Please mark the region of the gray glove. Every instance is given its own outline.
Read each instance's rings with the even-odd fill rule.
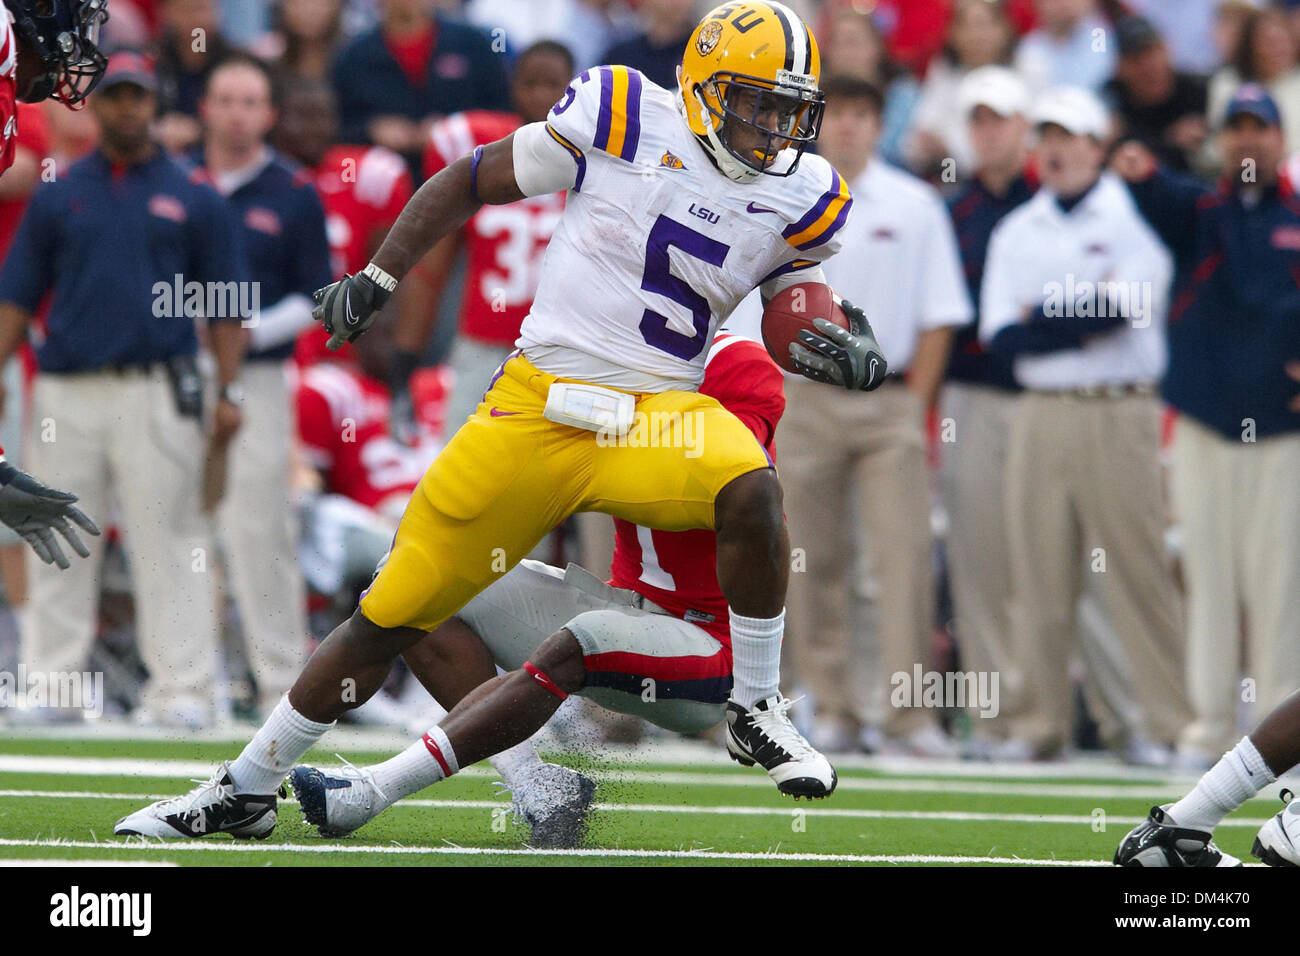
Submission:
[[[52,530],[57,530],[80,557],[89,557],[89,552],[78,536],[69,519],[89,534],[100,535],[99,529],[86,515],[72,504],[78,499],[75,495],[46,487],[31,476],[17,469],[6,461],[0,461],[0,520],[21,536],[46,564],[56,564],[62,569],[70,568],[70,564]]]
[[[850,323],[850,330],[845,330],[824,318],[813,319],[818,333],[803,330],[798,333],[798,341],[791,343],[789,348],[791,363],[799,373],[813,380],[854,390],[871,391],[883,384],[889,367],[864,313],[843,299],[840,304]]]
[[[355,276],[346,275],[340,280],[313,293],[314,307],[312,313],[313,318],[323,322],[325,330],[332,336],[327,344],[330,350],[338,350],[346,343],[354,342],[369,328],[396,286],[396,282],[371,265]],[[391,283],[391,288],[384,287]]]

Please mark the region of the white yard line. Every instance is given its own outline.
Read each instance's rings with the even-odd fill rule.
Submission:
[[[907,863],[1062,866],[1101,866],[1106,864],[1093,860],[1029,859],[1010,857],[908,854],[904,855],[726,852],[707,850],[660,850],[616,848],[612,849],[583,848],[577,849],[483,848],[455,846],[431,847],[356,845],[275,844],[249,842],[169,843],[140,841],[105,843],[82,841],[0,839],[0,847],[41,847],[121,851],[198,852],[281,852],[337,854],[538,857],[575,857],[599,860],[613,858],[659,859],[695,859],[706,860],[850,863]]]
[[[747,806],[632,804],[628,803],[595,803],[593,809],[603,812],[613,812],[792,817],[796,812],[814,818],[829,818],[938,821],[949,822],[1000,822],[1038,824],[1092,825],[1097,820],[1091,815],[996,813],[988,812],[880,810],[808,806],[801,804],[783,808]],[[145,803],[169,797],[175,794],[118,793],[85,791],[0,790],[0,798],[34,798],[128,800]],[[432,809],[471,809],[492,810],[508,808],[509,802],[471,800],[405,799],[396,806]],[[1232,818],[1224,821],[1221,826],[1259,828],[1270,818]],[[1133,826],[1143,821],[1145,817],[1121,815],[1106,815],[1106,825]],[[297,803],[290,798],[281,802],[291,804]]]
[[[992,781],[927,778],[840,778],[839,790],[858,792],[909,792],[920,791],[987,795],[1092,799],[1139,798],[1152,801],[1180,798],[1189,787],[1171,782],[1157,784],[1131,783],[1038,783],[1018,780]],[[173,777],[187,779],[209,777],[217,764],[204,761],[107,757],[67,757],[47,755],[0,755],[0,772],[72,775]],[[768,789],[774,785],[760,772],[657,771],[640,769],[586,770],[591,777],[606,783],[718,786]],[[498,779],[498,775],[489,766],[479,765],[460,771],[462,777]],[[1260,793],[1261,797],[1276,797],[1284,783],[1274,783]]]

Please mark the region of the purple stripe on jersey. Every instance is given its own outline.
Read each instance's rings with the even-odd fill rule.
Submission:
[[[801,250],[807,250],[820,245],[830,240],[843,225],[846,220],[853,202],[851,198],[844,203],[839,213],[827,229],[814,238],[797,246]]]
[[[608,67],[599,68],[601,91],[600,105],[597,126],[593,146],[598,149],[605,150],[608,146],[612,113],[612,103],[613,81],[612,70]]]
[[[841,187],[840,178],[837,171],[832,169],[832,182],[831,189],[822,196],[810,211],[798,221],[786,228],[783,232],[783,237],[788,239],[802,232],[818,220],[824,213],[834,199],[839,196]]]
[[[582,151],[562,135],[557,132],[548,123],[546,128],[548,133],[571,155],[577,166],[577,173],[573,190],[580,193],[586,169],[586,158]]]
[[[642,88],[641,74],[633,70],[628,70],[627,108],[626,113],[626,127],[623,148],[619,156],[629,163],[634,161],[639,141],[640,127],[639,111]]]
[[[794,271],[806,269],[818,264],[813,260],[796,259],[782,265],[761,279],[758,284],[760,286],[771,280]]]

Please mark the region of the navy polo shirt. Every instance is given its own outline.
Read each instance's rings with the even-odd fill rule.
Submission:
[[[986,349],[978,339],[978,310],[989,240],[994,228],[1002,218],[1034,195],[1034,188],[1024,176],[1018,176],[1010,185],[1005,195],[999,196],[990,191],[975,177],[949,199],[948,205],[953,221],[967,286],[977,311],[975,320],[955,332],[947,372],[948,380],[998,387],[1007,390],[1018,390],[1010,360]]]
[[[187,283],[240,283],[247,277],[234,223],[220,195],[160,151],[140,165],[114,168],[98,150],[72,166],[61,178],[36,188],[0,275],[0,299],[36,313],[47,292],[52,292],[45,342],[35,350],[43,372],[76,373],[119,364],[153,362],[198,351],[193,315],[184,308]],[[241,319],[234,307],[213,318]]]
[[[1300,387],[1285,371],[1286,362],[1300,359],[1300,198],[1288,182],[1261,188],[1254,202],[1226,179],[1216,190],[1195,179],[1163,170],[1129,187],[1141,211],[1173,253],[1176,269],[1173,297],[1168,319],[1169,360],[1161,392],[1168,403],[1231,440],[1240,442],[1250,420],[1257,438],[1300,432],[1300,415],[1287,407],[1300,391]]]
[[[489,37],[483,31],[435,14],[436,35],[427,78],[422,85],[414,88],[386,45],[380,26],[360,35],[341,49],[333,65],[333,81],[339,104],[341,120],[339,142],[369,143],[367,125],[378,115],[401,115],[417,122],[431,115],[447,115],[472,109],[509,110],[509,88],[503,63],[504,57],[494,52]]]
[[[311,173],[272,149],[269,162],[251,179],[224,197],[237,223],[251,278],[256,285],[260,309],[276,305],[288,294],[299,293],[308,296],[333,281],[323,205],[311,181]],[[295,341],[291,340],[271,348],[249,352],[246,359],[283,361],[292,354]]]

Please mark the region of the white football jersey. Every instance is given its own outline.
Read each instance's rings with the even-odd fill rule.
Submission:
[[[852,202],[847,185],[825,159],[807,153],[789,177],[765,176],[740,184],[719,173],[686,125],[675,96],[628,67],[604,65],[577,76],[545,122],[519,131],[536,149],[515,141],[516,176],[522,189],[556,187],[554,174],[539,170],[563,162],[570,191],[564,214],[545,254],[539,288],[517,343],[532,363],[553,374],[633,391],[694,390],[702,379],[709,345],[721,320],[753,289],[789,272],[814,268],[837,251]],[[777,162],[790,163],[794,152],[788,150]]]

